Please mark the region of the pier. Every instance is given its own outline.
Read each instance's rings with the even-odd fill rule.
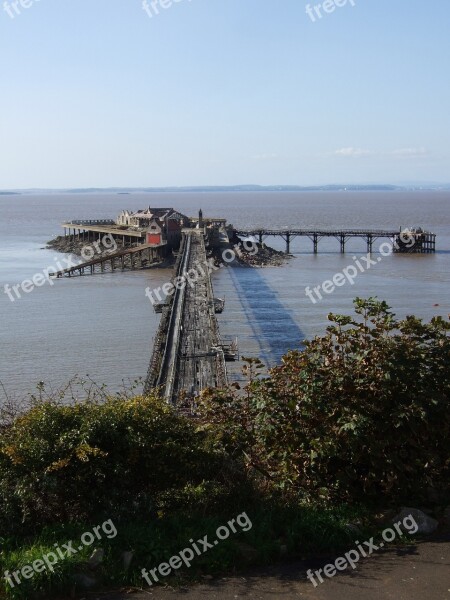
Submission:
[[[367,246],[367,252],[372,254],[374,242],[379,239],[387,239],[393,242],[395,253],[434,253],[436,248],[436,235],[419,229],[390,230],[364,230],[354,229],[344,230],[286,229],[279,230],[263,229],[255,229],[249,230],[235,229],[235,234],[240,237],[257,239],[261,245],[267,237],[278,237],[284,240],[286,244],[286,254],[290,253],[291,242],[298,237],[307,237],[313,242],[313,251],[316,255],[319,250],[319,241],[324,238],[335,238],[339,243],[341,253],[345,253],[346,244],[349,239],[356,238],[365,239]],[[409,248],[403,239],[408,235],[415,241]]]
[[[174,291],[167,304],[162,310],[162,315],[144,388],[144,393],[148,393],[155,388],[159,389],[163,397],[171,404],[177,404],[183,397],[194,398],[204,389],[211,387],[224,387],[227,382],[226,359],[233,359],[233,345],[221,339],[215,314],[216,308],[210,275],[207,265],[207,259],[203,232],[199,229],[183,230],[182,241],[172,281]],[[184,285],[179,284],[183,279]]]
[[[144,244],[141,245],[123,249],[116,252],[106,253],[96,258],[51,274],[55,278],[89,275],[111,272],[118,270],[124,271],[147,268],[154,264],[159,264],[164,257],[166,248],[165,245],[159,246]]]
[[[88,243],[96,240],[102,235],[111,235],[117,240],[122,242],[124,247],[145,243],[146,239],[145,232],[140,230],[135,230],[117,225],[113,220],[83,220],[81,221],[74,221],[63,223],[64,233],[66,237],[70,237],[74,239]]]
[[[103,252],[100,256],[53,274],[57,278],[148,268],[174,253],[177,257],[171,283],[165,284],[166,301],[159,299],[157,304],[150,294],[156,313],[162,313],[144,386],[144,394],[156,390],[172,405],[182,405],[184,400],[194,400],[205,388],[224,388],[227,383],[226,363],[239,358],[237,339],[225,339],[221,337],[216,315],[224,310],[224,300],[214,297],[207,250],[229,247],[240,238],[250,238],[262,245],[267,238],[281,238],[286,243],[286,253],[290,254],[292,241],[301,236],[311,240],[313,253],[318,254],[320,239],[336,238],[340,252],[345,253],[347,242],[352,239],[364,239],[368,252],[373,253],[376,240],[384,240],[391,245],[395,253],[411,253],[430,254],[436,251],[436,235],[418,228],[384,230],[338,229],[236,229],[221,218],[205,219],[201,210],[198,217],[189,218],[172,208],[153,209],[149,208],[135,212],[123,211],[117,220],[72,221],[62,224],[69,246],[74,241],[98,246],[105,234],[111,236],[120,248]]]
[[[285,243],[286,253],[290,254],[292,241],[299,237],[305,237],[311,240],[313,251],[316,255],[319,251],[319,242],[325,238],[333,238],[337,240],[341,254],[346,252],[346,243],[351,239],[365,239],[368,254],[374,251],[374,243],[378,240],[384,239],[392,242],[395,253],[411,253],[430,254],[436,252],[436,235],[420,228],[412,228],[384,230],[356,229],[275,229],[241,229],[226,225],[226,219],[208,219],[199,218],[183,219],[182,224],[194,227],[200,224],[207,225],[210,239],[214,239],[220,230],[224,236],[232,235],[244,238],[253,238],[261,244],[269,237],[282,239]],[[98,221],[71,221],[63,224],[65,235],[80,240],[88,242],[98,238],[102,234],[109,234],[121,242],[124,248],[144,244],[150,240],[147,236],[147,228],[121,226],[110,220]],[[168,244],[169,248],[178,247],[181,234],[181,227],[179,232],[169,240],[167,236],[162,235],[158,241],[158,245]],[[411,245],[405,244],[404,239],[407,235],[415,242]]]

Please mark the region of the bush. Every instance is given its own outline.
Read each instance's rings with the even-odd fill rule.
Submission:
[[[373,505],[421,502],[430,486],[436,499],[449,493],[450,457],[450,369],[450,324],[439,317],[426,324],[412,316],[398,322],[383,301],[356,299],[356,317],[330,315],[331,324],[326,335],[306,343],[304,351],[290,351],[268,377],[262,376],[262,362],[246,358],[246,371],[249,382],[243,391],[236,385],[224,391],[211,390],[201,398],[197,419],[186,419],[157,397],[118,398],[62,406],[50,400],[42,401],[1,429],[0,437],[0,557],[4,570],[19,568],[107,519],[117,524],[118,536],[98,543],[105,551],[105,561],[96,573],[104,584],[142,584],[141,567],[154,567],[187,545],[187,540],[210,535],[228,519],[246,511],[254,524],[250,532],[231,537],[196,561],[197,571],[216,574],[249,563],[266,564],[282,556],[307,556],[346,548],[355,534],[347,523],[362,522],[362,534],[370,536]],[[84,571],[91,548],[86,549],[14,588],[2,583],[8,598],[49,598],[74,586],[74,575]],[[122,551],[133,551],[133,567],[124,569]]]
[[[258,473],[267,486],[298,494],[309,500],[365,501],[370,503],[401,502],[423,499],[429,487],[442,496],[449,493],[450,457],[450,352],[449,323],[437,317],[426,324],[412,316],[400,321],[396,320],[386,304],[375,299],[355,299],[356,318],[329,314],[332,324],[325,335],[306,343],[304,351],[291,351],[283,359],[283,364],[271,371],[269,379],[257,377],[261,365],[259,361],[248,360],[250,381],[245,394],[229,390],[219,394],[212,390],[204,400],[202,418],[205,428],[218,430],[218,439],[233,456],[244,458],[249,469]]]
[[[205,434],[196,431],[192,423],[176,414],[167,404],[158,399],[140,397],[126,401],[112,399],[103,404],[84,403],[73,406],[59,406],[51,402],[38,404],[3,431],[0,440],[0,525],[4,534],[52,523],[93,522],[101,518],[113,518],[147,516],[158,511],[158,498],[166,496],[168,492],[201,485],[204,480],[215,481],[220,473],[222,478],[217,485],[223,484],[225,456],[219,451],[212,449]],[[235,486],[232,479],[227,485],[229,494]]]

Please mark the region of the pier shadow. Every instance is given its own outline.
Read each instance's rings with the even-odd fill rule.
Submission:
[[[237,292],[248,323],[253,333],[253,337],[259,347],[259,358],[269,366],[279,363],[281,358],[288,350],[302,347],[302,343],[305,337],[301,329],[292,316],[291,311],[284,306],[280,300],[277,290],[272,289],[264,276],[264,270],[256,268],[230,266],[229,271]]]

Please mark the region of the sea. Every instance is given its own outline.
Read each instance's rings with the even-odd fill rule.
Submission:
[[[352,314],[354,297],[376,297],[386,300],[399,317],[414,314],[427,320],[438,314],[447,318],[450,312],[450,192],[432,191],[314,192],[219,192],[39,194],[0,195],[0,402],[28,399],[43,381],[46,390],[57,391],[78,376],[115,394],[134,385],[138,391],[147,371],[159,319],[145,293],[146,288],[158,288],[171,279],[170,269],[156,269],[60,279],[33,289],[11,300],[5,290],[57,264],[65,256],[45,248],[47,241],[62,233],[61,222],[78,219],[114,219],[123,208],[135,210],[149,207],[172,207],[189,216],[196,216],[201,208],[205,217],[225,218],[238,229],[283,229],[304,228],[327,229],[395,229],[419,226],[437,235],[437,253],[428,255],[378,254],[378,248],[386,239],[374,243],[375,264],[357,275],[352,285],[348,282],[313,302],[306,294],[306,289],[320,285],[359,260],[367,251],[365,241],[356,239],[348,241],[345,254],[341,254],[338,239],[326,238],[319,241],[319,254],[313,255],[313,242],[304,236],[291,242],[291,257],[282,267],[249,268],[225,267],[212,274],[215,295],[225,299],[225,310],[218,318],[222,336],[238,338],[240,357],[259,357],[268,368],[276,365],[290,349],[301,348],[304,340],[325,334],[329,313]],[[229,363],[229,380],[240,379],[242,362]],[[284,251],[285,243],[279,238],[268,238],[265,243]]]

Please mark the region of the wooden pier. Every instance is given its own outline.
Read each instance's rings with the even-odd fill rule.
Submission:
[[[180,287],[174,286],[174,292],[165,303],[156,305],[155,310],[162,314],[144,387],[144,394],[157,389],[169,403],[176,405],[186,399],[192,400],[208,387],[225,387],[227,383],[226,362],[239,359],[237,339],[221,339],[216,314],[224,310],[225,301],[214,296],[205,245],[205,229],[183,229],[172,282],[185,278],[185,285]],[[123,248],[104,252],[99,256],[52,274],[55,278],[72,277],[146,268],[162,260],[169,251],[167,243],[159,245],[145,243],[144,233],[140,231],[122,230],[112,221],[76,221],[64,223],[65,236],[75,241],[90,243],[98,249],[101,240],[106,234],[123,243]],[[194,280],[185,274],[196,272]]]
[[[79,263],[79,264],[51,274],[51,276],[56,278],[89,275],[93,275],[97,273],[105,273],[109,272],[142,269],[147,268],[153,264],[161,262],[165,255],[166,249],[166,245],[158,246],[142,244],[141,245],[110,253],[104,253],[103,255],[91,260]]]
[[[434,253],[436,249],[436,235],[418,228],[416,229],[394,230],[360,230],[356,229],[342,230],[322,230],[300,229],[284,230],[256,229],[251,230],[235,229],[234,231],[237,236],[245,238],[255,238],[261,245],[267,237],[278,237],[284,240],[286,244],[286,254],[290,253],[291,242],[298,237],[307,237],[313,242],[313,252],[317,255],[319,242],[322,238],[334,238],[338,240],[341,253],[345,253],[346,243],[354,237],[366,240],[368,254],[374,251],[374,242],[379,239],[387,239],[393,242],[394,253]],[[404,243],[407,235],[415,242],[410,246]]]
[[[215,314],[215,304],[210,274],[207,265],[204,236],[198,229],[184,231],[173,280],[174,284],[184,278],[185,285],[174,286],[175,290],[168,303],[163,309],[160,325],[155,339],[152,357],[144,388],[144,394],[157,387],[170,404],[177,404],[182,397],[194,398],[204,389],[210,387],[224,387],[227,382],[226,359],[232,360],[236,357],[237,347],[233,356],[232,345],[229,341],[221,340],[218,323]],[[186,273],[195,272],[195,277],[186,277]]]
[[[155,310],[162,314],[144,387],[144,394],[157,389],[170,404],[179,405],[186,399],[194,399],[206,388],[224,388],[227,383],[226,361],[239,359],[237,339],[221,339],[216,314],[224,310],[224,301],[214,297],[205,244],[208,239],[214,248],[228,244],[230,237],[251,238],[262,244],[268,237],[284,239],[286,245],[286,253],[290,253],[292,241],[300,236],[311,239],[314,253],[318,253],[320,240],[327,238],[337,239],[341,253],[345,253],[347,242],[352,239],[364,239],[368,252],[381,251],[384,244],[394,252],[430,254],[436,252],[436,235],[420,228],[383,230],[340,229],[336,230],[314,229],[240,229],[226,228],[224,219],[212,220],[209,228],[200,211],[198,219],[191,219],[188,227],[180,226],[178,242],[181,239],[168,299],[155,305]],[[152,240],[152,235],[146,236],[146,231],[118,225],[113,221],[75,221],[64,223],[65,234],[76,240],[98,243],[107,234],[122,246],[91,259],[53,274],[58,278],[146,268],[162,260],[175,246],[169,247],[166,238],[161,238],[161,243],[145,243]],[[377,247],[373,244],[378,240],[386,240]]]
[[[91,242],[99,239],[103,235],[109,235],[114,237],[114,239],[122,241],[124,247],[140,244],[145,242],[145,233],[139,230],[134,230],[130,228],[121,227],[111,220],[79,220],[62,223],[62,226],[66,237],[71,237],[75,240],[87,242]]]

